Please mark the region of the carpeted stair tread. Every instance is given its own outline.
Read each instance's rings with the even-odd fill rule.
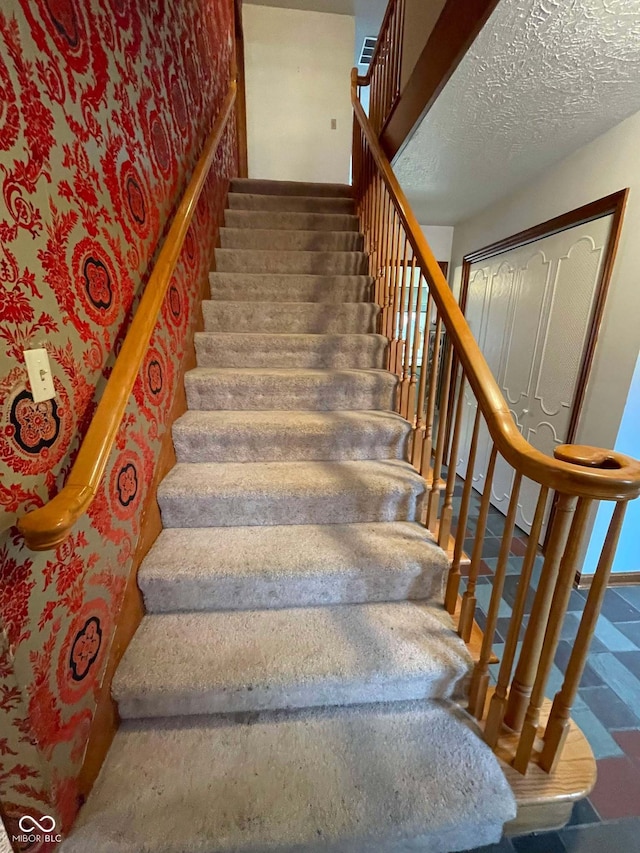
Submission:
[[[223,272],[243,272],[310,274],[333,275],[360,275],[366,273],[367,257],[363,251],[274,251],[259,249],[229,249],[219,248],[215,250],[216,270]]]
[[[444,577],[449,565],[446,556],[420,524],[408,522],[350,524],[262,526],[163,530],[142,563],[137,577],[148,612],[199,611],[294,607],[436,598],[442,600]]]
[[[352,198],[342,197],[322,197],[237,193],[231,192],[228,196],[228,208],[233,209],[290,212],[335,213],[353,215],[355,211],[355,205]]]
[[[268,410],[248,413],[243,411],[187,411],[173,424],[173,440],[178,462],[216,462],[357,460],[376,459],[406,459],[412,427],[405,419],[392,412],[358,411],[339,411],[329,412]]]
[[[352,368],[360,369],[383,368],[387,349],[387,338],[381,335],[369,334],[334,335],[306,334],[238,333],[231,332],[218,333],[205,332],[194,335],[198,366],[202,367],[241,368],[245,367],[304,368],[318,368],[329,369]]]
[[[353,187],[348,184],[317,182],[297,182],[266,179],[235,178],[231,182],[230,191],[236,193],[243,193],[286,196],[330,197],[340,197],[353,198]]]
[[[164,527],[200,527],[321,523],[350,523],[376,521],[416,520],[420,518],[426,483],[410,464],[396,460],[376,460],[372,461],[318,462],[207,463],[178,463],[167,475],[159,486],[157,494]]]
[[[124,723],[116,735],[107,760],[73,832],[63,846],[64,853],[246,853],[444,853],[499,842],[503,824],[516,816],[514,797],[493,753],[481,740],[468,718],[449,703],[423,701],[302,711],[288,714],[264,713],[238,720],[215,717]]]
[[[392,410],[398,377],[386,370],[327,370],[268,368],[196,368],[184,374],[188,408],[196,410],[257,410],[286,409],[323,411],[336,410]]]
[[[237,228],[275,229],[327,231],[360,231],[360,225],[358,216],[346,214],[299,212],[236,210],[227,209],[224,214],[224,222],[226,227]]]
[[[111,688],[121,719],[226,713],[451,697],[460,693],[461,686],[470,673],[472,661],[462,640],[452,637],[452,621],[442,606],[423,602],[391,602],[270,610],[256,610],[146,615],[122,659]]]
[[[221,247],[227,249],[237,249],[283,251],[321,251],[325,252],[342,251],[363,251],[363,235],[357,232],[345,231],[292,230],[278,229],[252,229],[224,227],[220,229]]]
[[[232,273],[212,272],[209,277],[212,299],[229,300],[301,302],[314,302],[319,304],[370,301],[373,289],[373,279],[365,275],[342,275],[338,276],[297,274],[252,273],[244,272]]]
[[[207,300],[202,303],[205,332],[258,332],[276,334],[327,334],[374,333],[380,308],[374,303],[358,302],[336,304],[331,303],[266,301],[233,301]]]

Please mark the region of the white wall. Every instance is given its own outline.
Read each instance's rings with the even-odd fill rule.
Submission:
[[[353,63],[355,24],[352,16],[252,5],[245,3],[243,9],[247,106],[248,154],[249,176],[253,178],[347,183],[349,179],[352,131],[352,117],[350,99],[350,73]],[[337,129],[331,130],[331,119],[336,119]]]
[[[437,261],[450,263],[451,259],[452,247],[454,232],[453,226],[443,226],[421,225],[424,235],[428,242]]]
[[[455,226],[452,257],[458,285],[463,255],[486,245],[626,187],[631,190],[601,329],[577,435],[577,442],[610,448],[614,446],[640,346],[640,163],[637,144],[640,139],[640,113],[637,113],[568,157],[518,192],[492,205],[476,216]]]

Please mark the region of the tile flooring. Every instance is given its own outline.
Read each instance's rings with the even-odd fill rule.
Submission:
[[[500,844],[480,848],[470,853],[603,853],[610,850],[619,853],[640,853],[640,586],[608,588],[572,715],[587,737],[597,759],[598,780],[591,796],[575,805],[570,823],[560,831],[503,839]],[[478,623],[483,627],[491,592],[490,578],[496,567],[504,518],[500,512],[491,507],[488,521],[480,576],[478,580]],[[527,540],[525,532],[515,530],[498,624],[495,650],[499,657],[503,646]],[[586,596],[586,591],[573,590],[547,693],[551,699],[561,684]],[[479,497],[474,491],[467,532],[474,530],[479,506]],[[537,557],[531,584],[537,583],[542,565],[542,557]],[[530,613],[534,592],[531,588],[527,598],[526,614]],[[462,486],[460,482],[453,501],[457,512]],[[470,553],[474,539],[465,541],[465,550]]]

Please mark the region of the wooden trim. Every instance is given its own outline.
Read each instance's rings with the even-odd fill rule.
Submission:
[[[609,576],[607,587],[617,587],[634,586],[640,584],[640,570],[631,572],[612,572]],[[583,575],[577,572],[574,583],[577,589],[590,589],[596,574]]]
[[[640,495],[640,462],[616,452],[594,448],[559,446],[553,459],[530,445],[519,432],[500,389],[424,236],[375,133],[360,104],[357,91],[358,81],[357,68],[352,71],[352,101],[354,112],[375,163],[410,243],[417,262],[426,278],[438,310],[497,449],[506,461],[523,476],[564,493],[605,500],[627,500]]]
[[[236,101],[236,82],[232,81],[221,110],[207,139],[202,153],[179,206],[117,358],[111,374],[65,485],[56,496],[42,507],[26,514],[17,523],[29,549],[48,550],[54,548],[68,537],[74,524],[86,511],[93,500],[101,482],[111,451],[159,314],[189,226],[219,144]]]
[[[245,57],[244,52],[244,36],[242,18],[242,0],[234,0],[234,23],[235,31],[234,46],[235,50],[234,59],[234,72],[232,76],[236,78],[237,83],[236,112],[236,130],[238,165],[238,178],[248,178],[247,120],[246,113]]]
[[[389,161],[397,154],[408,140],[413,129],[425,116],[497,5],[500,0],[447,0],[445,5],[405,86],[386,120],[380,135],[382,147]]]
[[[174,400],[165,427],[151,485],[145,497],[140,531],[126,588],[99,693],[85,754],[78,781],[80,805],[87,799],[103,763],[119,725],[117,706],[111,695],[111,684],[117,667],[145,612],[144,604],[137,583],[137,575],[141,563],[162,530],[160,512],[156,497],[159,484],[176,462],[172,436],[172,425],[187,409],[184,374],[197,365],[193,335],[204,328],[202,313],[202,300],[210,298],[209,285],[209,270],[214,268],[217,234],[213,234],[211,257],[202,279],[195,315],[185,345],[185,353],[176,379]],[[215,229],[218,233],[223,220],[221,215]]]
[[[627,188],[580,207],[465,255],[463,259],[460,298],[461,310],[465,313],[467,304],[470,270],[472,265],[555,234],[608,215],[613,216],[611,229],[600,280],[593,307],[588,338],[586,342],[572,406],[572,413],[567,436],[568,444],[574,440],[589,374],[591,368],[618,245],[629,192]]]

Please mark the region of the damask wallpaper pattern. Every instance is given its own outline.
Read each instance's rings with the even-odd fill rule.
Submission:
[[[10,833],[20,815],[53,815],[62,828],[70,826],[78,807],[77,782],[101,679],[139,531],[142,502],[151,480],[200,283],[207,270],[228,178],[236,173],[235,130],[231,121],[199,204],[97,498],[70,538],[53,552],[28,552],[13,522],[22,513],[41,504],[62,486],[99,398],[172,215],[227,90],[233,43],[233,0],[4,0],[0,10],[0,183],[4,202],[0,211],[0,463],[0,641],[0,802]],[[30,396],[22,350],[45,345],[53,367],[56,398],[36,405]]]

